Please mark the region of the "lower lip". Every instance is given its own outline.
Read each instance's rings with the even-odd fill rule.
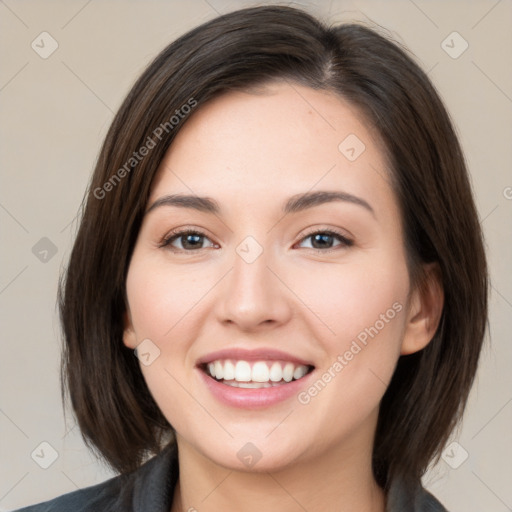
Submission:
[[[216,380],[205,373],[202,369],[197,368],[203,381],[211,392],[218,400],[227,405],[234,407],[248,409],[254,409],[271,406],[278,403],[286,400],[295,395],[296,396],[308,383],[314,370],[300,379],[284,384],[267,388],[239,388],[224,384]]]

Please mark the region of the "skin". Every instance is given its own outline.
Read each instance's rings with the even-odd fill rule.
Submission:
[[[128,310],[125,319],[124,344],[132,349],[148,338],[160,349],[160,356],[141,370],[155,400],[177,433],[180,470],[172,511],[265,510],[324,512],[337,510],[385,511],[385,495],[372,477],[371,456],[379,405],[400,355],[419,351],[431,340],[439,321],[444,295],[432,267],[424,268],[432,277],[422,292],[410,287],[399,207],[390,183],[386,160],[378,138],[356,109],[332,93],[278,82],[257,91],[227,93],[199,108],[187,121],[165,156],[154,182],[148,207],[165,195],[180,193],[212,197],[222,207],[219,215],[173,206],[154,207],[144,218],[127,275]],[[245,410],[222,404],[206,389],[195,366],[197,358],[226,347],[260,348],[274,347],[313,362],[319,379],[365,328],[372,326],[396,302],[403,307],[308,404],[301,404],[296,397],[260,410]],[[291,195],[314,190],[345,191],[369,202],[374,213],[359,205],[339,200],[282,216],[281,206]],[[350,134],[355,134],[367,147],[355,161],[349,161],[337,147]],[[165,248],[160,243],[175,228],[199,229],[207,235],[190,248],[190,237],[180,236]],[[264,252],[249,264],[235,250],[247,236],[252,236]],[[263,456],[252,468],[245,467],[236,454],[248,441],[254,444]],[[308,233],[335,229],[354,242],[348,247],[334,237],[321,246]]]

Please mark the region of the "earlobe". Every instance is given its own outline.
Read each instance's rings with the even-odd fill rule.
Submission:
[[[424,270],[425,277],[420,285],[413,291],[409,306],[407,322],[401,348],[401,355],[411,354],[419,351],[426,347],[434,336],[440,322],[444,304],[444,293],[440,268],[437,263],[427,264]]]
[[[133,349],[135,349],[136,345],[137,345],[136,341],[136,337],[132,322],[128,310],[123,315],[123,323],[124,327],[123,334],[123,342],[126,347]]]

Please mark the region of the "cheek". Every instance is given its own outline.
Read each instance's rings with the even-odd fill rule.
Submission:
[[[144,260],[133,258],[127,278],[127,291],[133,325],[138,339],[151,338],[156,344],[161,344],[170,337],[175,337],[175,333],[185,326],[189,317],[193,317],[195,308],[211,286],[208,281],[188,269],[176,267],[171,271],[160,263],[149,258]]]
[[[355,418],[363,415],[377,406],[388,385],[400,354],[401,343],[405,330],[407,297],[409,289],[409,278],[405,262],[396,251],[388,257],[361,259],[357,262],[341,266],[328,273],[322,267],[316,273],[310,269],[298,283],[297,294],[304,298],[304,302],[318,319],[310,324],[315,326],[313,336],[322,343],[323,358],[319,370],[319,381],[304,397],[304,403],[314,399],[319,407],[325,406],[344,414],[351,410]],[[322,391],[323,399],[318,401],[314,398]]]
[[[150,256],[134,253],[128,274],[126,284],[133,327],[138,343],[149,338],[154,345],[152,350],[157,356],[152,359],[150,364],[144,364],[141,358],[140,368],[151,394],[168,420],[175,427],[181,425],[183,410],[190,401],[190,396],[183,385],[189,379],[192,368],[186,357],[190,342],[195,337],[198,326],[197,315],[201,305],[201,299],[208,290],[208,283],[191,277],[191,273],[176,267],[171,272],[168,267]]]
[[[126,285],[133,328],[138,343],[148,339],[157,347],[153,349],[158,355],[150,365],[140,365],[144,377],[153,396],[168,418],[175,418],[191,398],[180,384],[189,381],[195,368],[191,348],[200,335],[201,321],[207,313],[208,301],[208,292],[214,287],[216,280],[213,271],[207,269],[192,271],[189,266],[174,265],[172,269],[160,257],[135,252],[128,273]]]
[[[382,327],[382,322],[391,319],[385,326],[393,324],[394,332],[401,332],[405,315],[397,315],[396,309],[404,310],[408,292],[409,280],[405,263],[392,264],[392,257],[387,262],[382,258],[362,258],[347,264],[333,265],[329,270],[323,263],[315,267],[311,266],[294,279],[291,273],[287,278],[289,282],[294,282],[294,291],[307,307],[317,318],[316,324],[318,328],[316,334],[330,346],[342,348],[347,341],[355,338],[361,332],[377,323],[377,327]],[[394,303],[399,303],[401,307],[397,306],[393,309]],[[381,321],[381,315],[385,315],[385,319]],[[316,325],[312,320],[311,325]]]

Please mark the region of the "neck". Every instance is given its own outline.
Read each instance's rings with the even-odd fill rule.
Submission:
[[[385,512],[385,493],[375,482],[371,468],[371,450],[347,450],[342,447],[300,462],[295,462],[283,469],[266,472],[243,472],[222,467],[204,456],[178,435],[178,447],[180,474],[176,485],[173,504],[171,512],[212,512],[220,510],[236,510],[240,512],[259,512],[263,510],[280,510],[280,512],[296,512],[304,509],[309,512],[332,511]]]

